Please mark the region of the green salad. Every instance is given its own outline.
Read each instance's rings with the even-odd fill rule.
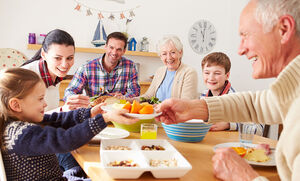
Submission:
[[[150,104],[158,104],[162,102],[160,101],[159,100],[157,97],[154,96],[149,99],[142,97],[140,97],[140,101],[141,103],[144,102],[148,102]]]

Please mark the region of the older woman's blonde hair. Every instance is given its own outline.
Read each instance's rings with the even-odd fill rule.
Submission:
[[[159,41],[157,45],[157,54],[160,55],[161,53],[161,48],[167,44],[173,44],[178,51],[183,53],[183,45],[180,40],[176,35],[166,35],[160,40]]]

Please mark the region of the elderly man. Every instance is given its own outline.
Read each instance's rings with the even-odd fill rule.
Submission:
[[[157,119],[168,124],[185,121],[194,118],[208,120],[212,122],[229,121],[233,122],[237,120],[244,122],[250,122],[272,124],[277,124],[282,123],[284,128],[279,139],[276,150],[276,162],[279,175],[282,180],[300,180],[300,145],[299,141],[300,135],[300,49],[300,0],[251,0],[241,13],[239,32],[240,30],[241,41],[238,54],[247,56],[249,60],[253,61],[253,79],[276,77],[276,81],[270,86],[270,89],[253,93],[249,92],[245,93],[240,93],[191,101],[171,99],[165,101],[157,107],[157,111],[161,111],[164,113]],[[241,158],[230,148],[218,149],[213,159],[214,172],[217,177],[223,180],[268,180],[260,176]]]
[[[84,89],[86,93],[90,97],[99,95],[104,92],[108,92],[113,95],[117,95],[119,96],[124,95],[127,97],[134,97],[139,96],[140,92],[140,87],[138,83],[138,74],[134,62],[124,57],[123,56],[126,50],[127,42],[127,37],[123,33],[119,32],[114,32],[108,35],[105,47],[105,53],[102,57],[92,60],[80,67],[78,69],[74,75],[73,78],[65,92],[64,100],[71,110],[80,107],[87,107],[89,104],[89,97],[81,95]],[[70,96],[75,94],[79,94],[76,96]]]

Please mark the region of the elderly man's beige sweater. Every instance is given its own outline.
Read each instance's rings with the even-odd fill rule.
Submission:
[[[241,121],[271,124],[283,124],[283,129],[276,150],[276,164],[281,180],[300,180],[300,54],[280,73],[275,82],[271,85],[270,89],[253,93],[249,92],[240,93],[208,98],[205,99],[208,105],[209,111],[209,121],[213,122],[228,121],[233,122],[237,120]]]

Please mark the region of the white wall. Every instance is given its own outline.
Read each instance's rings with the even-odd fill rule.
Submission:
[[[129,35],[135,37],[139,42],[144,35],[149,38],[151,45],[151,50],[155,51],[155,44],[164,34],[175,34],[180,37],[184,45],[184,53],[183,62],[197,68],[199,75],[199,92],[204,88],[201,76],[201,68],[200,64],[202,59],[205,55],[199,55],[193,52],[189,45],[187,36],[189,29],[194,22],[200,19],[207,19],[213,23],[217,30],[217,43],[213,50],[225,52],[232,59],[232,67],[230,79],[234,88],[239,91],[252,90],[260,90],[266,88],[272,80],[254,80],[250,77],[252,72],[251,63],[244,57],[237,56],[237,50],[239,43],[238,29],[239,13],[247,2],[247,0],[176,0],[139,0],[141,7],[135,10],[136,17],[130,24],[128,31]],[[78,47],[92,47],[91,42],[98,21],[96,16],[86,16],[84,12],[78,12],[74,10],[76,3],[72,0],[0,0],[0,48],[8,47],[17,49],[24,53],[27,57],[31,57],[36,51],[26,49],[28,38],[28,33],[33,32],[38,33],[46,33],[53,29],[57,28],[64,29],[72,35]],[[127,56],[131,59],[141,64],[141,80],[147,79],[162,64],[158,58],[140,57]],[[95,58],[101,55],[86,53],[76,53],[76,62],[70,72],[71,75],[79,65],[90,59]]]

